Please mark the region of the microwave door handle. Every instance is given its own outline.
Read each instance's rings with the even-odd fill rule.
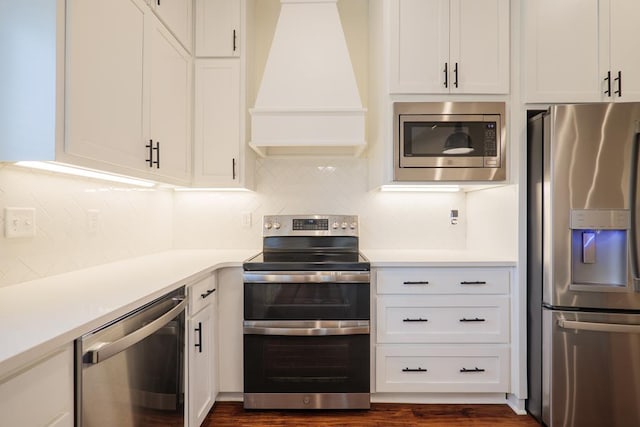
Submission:
[[[630,244],[631,271],[636,292],[640,292],[640,258],[639,260],[640,250],[638,236],[638,204],[640,201],[638,198],[638,181],[640,178],[639,169],[640,143],[640,121],[636,121],[636,129],[633,138],[632,153],[631,157],[630,198],[631,217],[630,232],[631,246]]]

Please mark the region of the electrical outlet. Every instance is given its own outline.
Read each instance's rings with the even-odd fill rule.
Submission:
[[[100,215],[100,211],[97,209],[88,209],[86,212],[87,228],[87,232],[91,235],[97,234],[99,226]]]
[[[453,225],[458,225],[459,213],[458,209],[451,209],[450,212],[450,224]]]
[[[28,208],[6,207],[5,210],[5,237],[10,238],[29,237],[33,237],[36,233],[35,212],[35,208]]]
[[[250,228],[252,224],[252,213],[250,212],[243,212],[241,213],[242,227],[245,228]]]

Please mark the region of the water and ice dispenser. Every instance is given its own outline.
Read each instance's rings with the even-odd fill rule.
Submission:
[[[570,225],[572,237],[572,254],[571,258],[572,272],[572,285],[589,285],[601,287],[623,287],[627,286],[628,244],[630,221],[630,211],[622,209],[613,209],[609,210],[599,209],[581,210],[575,209],[570,212]]]

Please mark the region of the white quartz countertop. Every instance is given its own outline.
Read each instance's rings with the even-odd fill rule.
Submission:
[[[215,269],[242,265],[242,261],[255,254],[258,250],[173,250],[134,258],[0,288],[0,378],[11,374],[26,364],[45,356],[59,347],[69,343],[80,336],[182,285],[190,284],[202,278]]]
[[[114,319],[183,285],[188,285],[198,281],[217,268],[241,266],[243,261],[258,253],[258,249],[241,250],[173,250],[116,262],[0,288],[0,379],[16,372],[27,364],[34,362],[84,334]],[[371,261],[372,267],[435,267],[468,266],[507,267],[516,265],[515,258],[493,257],[489,254],[468,251],[370,250],[362,249],[363,254]]]
[[[370,260],[372,267],[488,267],[511,267],[516,265],[516,253],[512,257],[506,256],[500,256],[493,254],[476,251],[458,250],[391,250],[369,249],[361,249],[361,252]]]

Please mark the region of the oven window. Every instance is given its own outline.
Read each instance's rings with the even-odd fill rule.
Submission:
[[[340,283],[244,283],[244,319],[249,320],[366,320],[370,318],[370,288],[368,284]]]
[[[452,122],[422,121],[404,121],[403,126],[404,157],[446,157],[453,156],[476,157],[493,156],[497,155],[496,144],[496,122],[474,121]]]
[[[308,392],[319,393],[369,393],[370,360],[369,335],[356,335],[312,337],[256,335],[244,335],[244,390],[248,393],[304,393]]]

